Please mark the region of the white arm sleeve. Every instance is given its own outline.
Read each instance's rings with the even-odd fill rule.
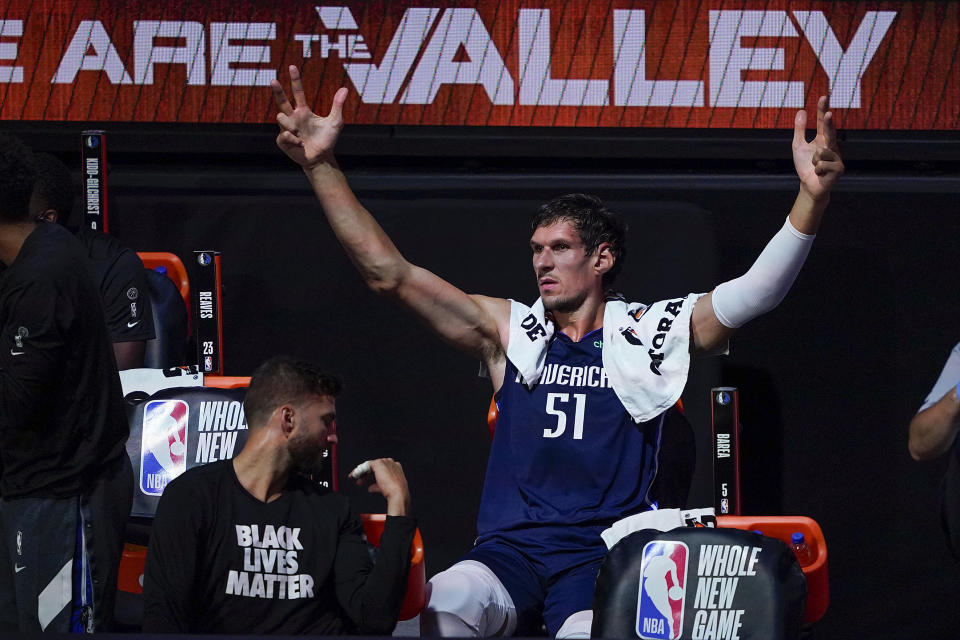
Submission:
[[[741,277],[719,284],[713,292],[712,299],[713,310],[721,323],[730,328],[737,328],[754,318],[776,307],[785,296],[800,270],[811,248],[815,235],[803,234],[794,228],[788,218],[781,230],[773,237],[751,268]]]

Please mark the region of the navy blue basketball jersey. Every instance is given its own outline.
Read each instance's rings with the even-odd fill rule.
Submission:
[[[545,368],[539,383],[531,390],[526,388],[513,364],[508,361],[503,385],[496,397],[499,415],[487,469],[478,520],[479,536],[540,525],[608,524],[627,515],[647,510],[651,505],[650,488],[656,474],[663,415],[647,423],[635,424],[610,386],[602,365],[602,330],[597,329],[577,343],[558,331],[548,349]]]

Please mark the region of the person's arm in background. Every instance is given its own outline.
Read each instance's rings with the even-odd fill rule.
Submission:
[[[117,364],[118,370],[143,367],[147,341],[155,337],[149,290],[143,264],[135,252],[125,248],[110,267],[100,284],[100,292],[104,305],[105,316]]]
[[[909,450],[912,457],[918,461],[934,459],[947,451],[953,444],[960,427],[960,400],[958,396],[960,384],[960,344],[957,344],[952,351],[937,381],[920,410],[911,421],[909,428]]]
[[[129,369],[140,368],[144,366],[146,347],[145,341],[127,341],[123,342],[116,342],[112,345],[117,365],[118,371]]]

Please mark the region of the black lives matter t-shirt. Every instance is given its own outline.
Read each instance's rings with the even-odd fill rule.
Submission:
[[[372,562],[359,517],[355,515],[345,497],[330,492],[299,476],[292,476],[281,497],[267,504],[251,496],[239,483],[230,459],[190,470],[166,486],[153,524],[144,577],[144,632],[166,632],[286,634],[337,634],[357,631],[388,635],[394,628],[406,588],[410,547],[416,525],[411,517],[387,517],[376,564]]]
[[[28,497],[65,497],[79,494],[85,484],[103,465],[121,457],[129,431],[123,407],[121,387],[101,305],[80,243],[65,229],[56,224],[38,223],[23,245],[16,259],[0,276],[0,459],[3,468],[0,492],[5,498]]]

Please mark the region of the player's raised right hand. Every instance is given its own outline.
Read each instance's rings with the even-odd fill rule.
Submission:
[[[387,515],[407,515],[410,508],[410,495],[408,485],[400,463],[391,458],[379,458],[368,461],[368,472],[359,474],[356,478],[358,485],[362,486],[370,481],[371,474],[373,482],[368,487],[368,491],[382,494],[387,499]]]
[[[289,72],[293,100],[292,104],[278,80],[272,80],[271,86],[279,111],[276,118],[282,132],[277,136],[277,145],[289,157],[302,167],[308,169],[323,162],[333,161],[333,150],[343,125],[342,108],[347,96],[347,88],[340,88],[336,93],[328,116],[322,117],[314,114],[307,104],[300,73],[296,66],[290,65]]]
[[[806,142],[806,133],[807,115],[805,110],[798,111],[795,118],[795,127],[793,143],[793,156],[796,170],[801,182],[801,188],[814,200],[821,200],[829,194],[837,180],[844,172],[845,168],[839,150],[833,114],[829,109],[829,100],[827,96],[822,96],[817,100],[816,135],[812,141]]]

